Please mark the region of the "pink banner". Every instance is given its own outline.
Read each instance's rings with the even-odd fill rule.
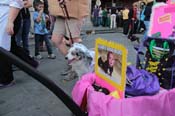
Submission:
[[[175,5],[170,4],[166,4],[160,3],[153,7],[153,10],[150,23],[150,28],[148,34],[148,36],[153,36],[155,34],[160,33],[161,37],[164,38],[175,38],[175,12],[174,8],[175,10]]]

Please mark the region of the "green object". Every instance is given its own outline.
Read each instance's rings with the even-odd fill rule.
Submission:
[[[157,38],[161,37],[161,32],[158,32],[154,34],[153,33],[152,37],[156,37]]]
[[[162,47],[158,47],[155,40],[151,40],[149,47],[150,53],[152,58],[158,61],[159,61],[169,53],[170,49],[169,50],[169,45],[167,41],[163,42]]]

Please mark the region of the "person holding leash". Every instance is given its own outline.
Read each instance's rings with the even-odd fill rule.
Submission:
[[[77,43],[75,42],[79,43],[82,42],[80,35],[81,27],[83,23],[83,19],[87,16],[89,15],[89,7],[88,0],[48,0],[49,10],[50,15],[56,16],[56,20],[53,32],[52,39],[52,40],[63,56],[65,56],[66,55],[68,51],[68,46],[67,48],[66,43],[68,44],[72,44],[72,42]],[[60,6],[65,5],[66,7],[66,9],[69,15],[69,17],[67,17],[65,9],[64,9]],[[65,43],[65,37],[70,38],[71,38],[70,40]],[[72,37],[69,36],[71,35]],[[71,40],[73,41],[70,41]]]

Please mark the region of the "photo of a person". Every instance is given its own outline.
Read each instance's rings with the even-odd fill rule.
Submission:
[[[100,49],[97,51],[99,52],[98,63],[98,71],[104,75],[109,79],[118,83],[118,85],[121,81],[121,55],[117,54],[114,52],[104,50]]]
[[[107,59],[104,63],[101,56],[100,58],[99,56],[98,62],[99,68],[100,66],[102,70],[107,74],[111,76],[112,76],[113,71],[113,67],[115,63],[114,55],[112,51],[111,53],[110,50],[107,54]]]

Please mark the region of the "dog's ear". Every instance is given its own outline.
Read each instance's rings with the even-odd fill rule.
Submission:
[[[87,58],[92,61],[94,59],[89,55],[91,54],[87,54]]]
[[[85,57],[85,53],[79,49],[75,49],[76,53],[76,55],[79,59],[80,60]]]

